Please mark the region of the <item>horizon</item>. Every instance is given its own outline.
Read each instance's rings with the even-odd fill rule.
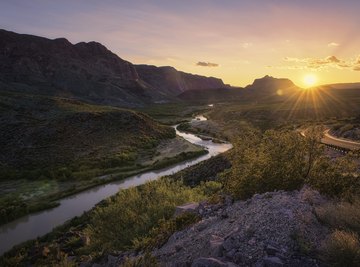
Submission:
[[[64,37],[72,43],[93,41],[100,42],[121,58],[136,64],[145,64],[159,66],[171,66],[179,70],[196,74],[220,78],[227,84],[237,87],[243,87],[252,83],[254,79],[268,75],[281,78],[288,78],[300,87],[309,87],[326,84],[359,82],[360,64],[360,52],[358,48],[360,44],[359,30],[357,26],[360,22],[356,12],[360,7],[360,3],[352,0],[339,2],[335,1],[294,1],[290,3],[280,0],[262,1],[255,3],[248,1],[227,1],[223,4],[216,1],[199,1],[190,5],[183,2],[145,1],[137,0],[130,3],[121,1],[108,1],[100,3],[85,1],[53,3],[36,0],[32,2],[17,0],[0,3],[0,22],[3,29],[19,33],[42,36],[50,39]]]

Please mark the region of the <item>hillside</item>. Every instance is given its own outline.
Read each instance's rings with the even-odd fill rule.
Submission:
[[[9,90],[34,94],[51,95],[78,99],[94,103],[128,107],[141,106],[155,102],[167,102],[185,90],[226,87],[220,79],[189,74],[178,71],[170,67],[160,67],[141,65],[135,66],[131,63],[122,59],[113,53],[100,43],[94,42],[71,44],[65,37],[52,40],[46,38],[0,30],[0,90]]]
[[[65,166],[70,169],[87,168],[106,168],[134,164],[140,149],[149,149],[157,145],[161,140],[175,137],[174,129],[159,124],[146,115],[123,109],[85,104],[78,101],[54,97],[42,97],[23,94],[1,92],[0,97],[0,130],[1,134],[0,143],[1,147],[0,158],[2,169],[15,169],[19,170],[48,169]],[[2,178],[7,175],[2,171]]]

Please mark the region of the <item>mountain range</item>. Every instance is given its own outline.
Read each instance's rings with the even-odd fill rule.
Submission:
[[[70,98],[98,104],[126,107],[134,107],[154,103],[160,103],[176,101],[207,101],[236,100],[240,99],[249,100],[266,100],[299,93],[301,89],[288,79],[278,79],[267,75],[259,79],[255,79],[253,83],[244,88],[234,87],[225,84],[221,79],[192,74],[179,71],[169,66],[160,67],[148,65],[136,65],[122,59],[98,42],[81,42],[74,45],[64,38],[51,39],[25,34],[20,34],[0,29],[0,90]],[[333,89],[352,89],[360,87],[359,83],[343,84],[325,85],[320,88]]]
[[[188,90],[222,88],[229,87],[220,79],[190,74],[178,71],[171,67],[159,67],[144,65],[135,65],[122,59],[110,51],[100,43],[94,42],[71,44],[65,37],[52,40],[46,38],[0,30],[0,85],[2,90],[17,91],[73,98],[84,100],[96,103],[120,106],[135,106],[148,103],[169,101],[181,93]]]

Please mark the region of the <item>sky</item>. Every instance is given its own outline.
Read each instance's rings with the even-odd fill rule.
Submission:
[[[360,82],[360,0],[354,0],[216,0],[63,0],[59,1],[41,0],[0,0],[0,28],[21,33],[33,34],[50,38],[66,37],[72,43],[83,41],[98,41],[122,58],[136,64],[149,64],[159,66],[172,66],[182,71],[221,78],[226,83],[236,86],[245,86],[255,79],[268,75],[280,78],[289,78],[302,87],[310,86],[309,80],[321,84],[349,82]]]

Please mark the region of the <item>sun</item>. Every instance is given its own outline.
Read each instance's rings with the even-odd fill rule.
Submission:
[[[306,87],[310,87],[314,86],[317,82],[317,77],[313,74],[306,74],[303,79],[303,81]]]

